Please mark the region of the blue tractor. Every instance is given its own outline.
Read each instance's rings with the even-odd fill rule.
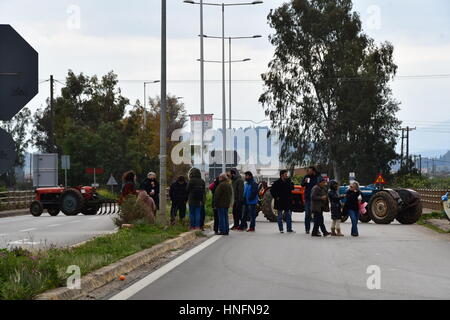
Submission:
[[[368,203],[367,210],[367,214],[360,215],[360,221],[366,223],[373,221],[377,224],[389,224],[396,220],[402,224],[410,225],[417,223],[422,214],[422,206],[420,196],[416,191],[408,189],[385,189],[372,185],[371,185],[360,188],[364,202]],[[349,186],[344,186],[339,189],[339,195],[345,195],[349,188]]]

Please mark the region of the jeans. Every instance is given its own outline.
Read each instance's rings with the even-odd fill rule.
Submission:
[[[279,230],[282,231],[284,230],[283,221],[283,215],[284,213],[286,217],[287,231],[290,232],[292,231],[292,211],[288,210],[278,210],[278,222]]]
[[[175,223],[178,212],[179,214],[180,221],[182,221],[185,219],[186,213],[186,203],[182,204],[172,203],[171,212],[171,222]]]
[[[324,222],[323,212],[314,212],[314,225],[312,235],[318,234],[319,228],[320,228],[323,234],[327,234],[328,232],[325,227]]]
[[[256,211],[256,205],[245,205],[244,207],[243,216],[242,216],[240,228],[244,230],[248,229],[247,228],[247,218],[250,218],[250,229],[255,229],[256,225],[256,216],[257,218]]]
[[[352,229],[351,233],[353,236],[357,236],[359,235],[358,228],[359,216],[359,212],[352,210],[351,211],[349,208],[348,213],[351,219],[352,223]]]
[[[219,222],[219,232],[223,234],[228,235],[229,233],[229,223],[228,208],[218,208]]]
[[[191,206],[189,207],[190,215],[190,227],[193,228],[200,228],[201,220],[201,206]]]
[[[243,205],[238,203],[234,203],[232,211],[233,213],[234,227],[236,227],[240,226],[243,210]]]
[[[311,229],[312,216],[311,211],[311,200],[306,200],[305,203],[305,228],[306,232],[309,232]]]

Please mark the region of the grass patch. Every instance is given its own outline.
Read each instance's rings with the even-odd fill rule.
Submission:
[[[29,300],[46,291],[55,288],[65,286],[67,279],[70,275],[66,273],[69,266],[79,266],[83,276],[138,252],[173,238],[187,231],[187,227],[180,225],[173,226],[165,230],[165,226],[145,225],[139,225],[132,229],[121,229],[118,233],[97,238],[76,248],[54,249],[33,253],[20,249],[9,251],[0,249],[0,300]]]
[[[430,223],[428,220],[434,219],[438,219],[447,220],[446,214],[443,212],[434,212],[430,214],[426,214],[422,215],[418,222],[418,224],[426,227],[439,233],[446,234],[450,234],[450,231],[447,231],[440,228]]]

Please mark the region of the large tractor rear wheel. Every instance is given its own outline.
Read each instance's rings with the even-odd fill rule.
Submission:
[[[31,203],[30,208],[30,213],[35,217],[40,217],[43,213],[44,210],[43,207],[42,203],[39,201],[35,201]]]
[[[411,225],[417,223],[422,215],[423,211],[423,208],[421,203],[419,203],[415,206],[413,206],[409,208],[398,213],[396,220],[402,224],[407,225]]]
[[[69,189],[65,191],[64,191],[61,197],[61,210],[65,215],[70,216],[74,216],[79,214],[83,209],[85,201],[81,192],[75,189]]]
[[[261,209],[266,219],[270,221],[271,222],[277,222],[277,215],[275,214],[274,207],[274,199],[270,191],[271,190],[267,190],[264,195],[262,200]]]
[[[385,191],[380,191],[373,196],[369,204],[369,215],[372,220],[377,224],[382,224],[387,225],[394,221],[397,216],[398,210],[398,205],[393,197],[389,192]]]

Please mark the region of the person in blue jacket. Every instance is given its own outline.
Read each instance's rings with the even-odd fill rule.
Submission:
[[[256,216],[257,218],[256,206],[258,202],[258,186],[254,179],[253,175],[250,171],[245,173],[244,198],[244,210],[243,217],[241,220],[240,230],[246,230],[249,232],[255,232],[256,224]],[[247,223],[248,219],[246,218],[250,218],[250,228],[247,230]]]

